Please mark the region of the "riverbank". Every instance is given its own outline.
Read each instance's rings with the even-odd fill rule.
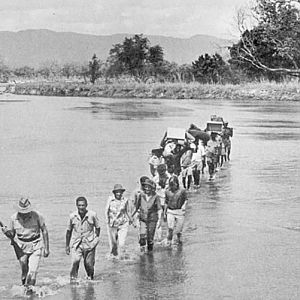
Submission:
[[[288,101],[300,101],[300,86],[297,82],[279,83],[271,83],[267,82],[259,83],[251,83],[236,85],[225,84],[227,85],[190,83],[191,84],[180,83],[154,83],[150,84],[138,83],[119,83],[95,85],[78,83],[54,82],[32,82],[28,83],[17,83],[6,87],[6,92],[22,95],[64,96],[89,97],[124,98],[141,98],[174,99],[228,99],[235,100],[242,99],[265,100]]]

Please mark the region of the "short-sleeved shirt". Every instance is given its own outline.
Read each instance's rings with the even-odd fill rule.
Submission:
[[[157,175],[153,177],[153,180],[156,184],[156,192],[158,196],[159,196],[161,201],[161,205],[164,205],[165,203],[165,190],[168,188],[169,184],[169,180],[171,176],[170,174],[166,172],[163,176],[160,176],[158,173]]]
[[[202,160],[205,155],[205,150],[203,146],[202,145],[198,145],[198,147],[197,151],[193,153],[192,159],[193,163],[195,160],[195,162],[199,162],[202,161]]]
[[[173,210],[177,209],[181,209],[184,204],[187,200],[187,196],[186,191],[184,188],[179,188],[179,189],[174,192],[173,192],[169,189],[166,190],[166,197],[165,202],[167,206],[167,208]]]
[[[207,144],[206,152],[206,156],[209,157],[215,156],[217,153],[217,149],[218,145],[217,141],[209,140]]]
[[[16,235],[15,240],[18,245],[23,251],[25,253],[31,253],[43,247],[43,243],[41,235],[41,230],[45,225],[44,217],[37,211],[33,211],[29,213],[31,214],[27,214],[26,218],[21,218],[19,212],[12,215],[8,228],[8,230],[14,231]]]
[[[156,222],[158,219],[158,211],[162,209],[160,197],[155,193],[149,197],[147,197],[145,193],[141,193],[138,200],[137,207],[139,210],[139,217],[141,221],[148,222],[152,222],[150,221]]]
[[[110,227],[118,227],[128,222],[129,220],[127,212],[128,207],[129,203],[128,204],[128,199],[123,197],[119,200],[115,199],[115,197],[111,195],[108,199],[106,209],[106,213],[108,220],[107,220]]]
[[[67,226],[67,230],[72,231],[72,236],[71,245],[74,249],[80,246],[84,249],[88,250],[94,248],[94,242],[96,238],[95,229],[100,229],[100,223],[97,215],[95,211],[88,210],[82,220],[77,210],[70,214]]]

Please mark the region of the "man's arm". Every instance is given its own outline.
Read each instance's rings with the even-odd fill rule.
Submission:
[[[100,228],[96,228],[95,230],[95,234],[99,239],[100,235],[101,228],[99,227]]]
[[[167,194],[165,190],[165,205],[163,207],[163,218],[165,222],[167,219],[167,209],[169,200]]]
[[[6,226],[5,227],[1,221],[0,222],[0,226],[2,230],[2,231],[9,239],[13,239],[15,235],[15,230],[9,230]]]
[[[184,210],[185,210],[188,198],[187,199],[187,195],[186,190],[183,190],[181,196],[182,197],[181,202],[181,209]]]
[[[97,213],[95,213],[94,218],[95,234],[98,239],[100,236],[101,227],[100,229],[100,223]]]
[[[48,231],[45,224],[41,227],[42,237],[43,235],[44,247],[45,247],[44,250],[44,257],[48,257],[50,253],[49,250],[49,238]]]
[[[70,230],[69,228],[66,232],[66,246],[65,250],[67,255],[71,254],[70,253],[70,242],[72,234],[72,227]]]
[[[127,215],[129,220],[129,224],[132,224],[132,220],[133,221],[130,213],[132,210],[132,208],[131,208],[129,200],[127,200],[125,208],[126,215]]]

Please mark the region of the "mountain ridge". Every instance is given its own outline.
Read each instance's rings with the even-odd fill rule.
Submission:
[[[61,64],[72,62],[85,62],[91,59],[92,55],[95,53],[97,57],[103,60],[107,58],[110,49],[117,43],[122,43],[125,37],[131,37],[135,34],[120,33],[109,35],[96,35],[71,32],[58,32],[47,29],[28,29],[16,32],[8,31],[0,31],[0,56],[6,64],[13,67],[27,66],[37,67],[48,61],[56,61]],[[187,38],[181,38],[158,35],[143,35],[149,39],[151,47],[158,44],[163,48],[166,60],[180,64],[190,63],[195,60],[201,55],[206,53],[211,54],[217,52],[224,56],[228,55],[227,47],[232,45],[232,41],[211,36],[198,34]]]

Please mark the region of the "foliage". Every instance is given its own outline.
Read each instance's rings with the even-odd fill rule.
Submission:
[[[31,67],[27,66],[22,66],[24,67],[15,68],[13,71],[14,75],[18,77],[30,78],[35,76],[35,69]]]
[[[92,84],[94,84],[97,78],[100,77],[100,61],[97,57],[96,54],[94,54],[91,61],[89,63],[89,70],[90,80]]]
[[[163,49],[160,45],[150,46],[149,40],[141,34],[137,36],[137,34],[130,38],[126,37],[123,43],[114,45],[109,53],[107,72],[107,76],[112,77],[117,77],[123,75],[129,75],[138,80],[146,81],[150,77],[160,78],[165,72],[165,65]]]
[[[0,81],[3,82],[7,82],[10,74],[11,72],[10,68],[8,67],[2,58],[0,58]]]
[[[300,26],[299,11],[296,6],[300,1],[280,0],[257,0],[257,5],[253,8],[253,12],[257,20],[257,24],[251,30],[247,29],[241,32],[240,40],[230,48],[230,62],[234,67],[238,67],[248,72],[250,76],[255,77],[265,76],[270,79],[281,80],[285,75],[300,76]]]
[[[46,61],[38,68],[37,73],[39,75],[45,78],[54,78],[59,76],[60,74],[61,76],[61,68],[59,64],[59,63],[54,60],[48,60],[50,61]]]
[[[203,83],[223,83],[232,81],[231,79],[232,75],[228,64],[223,60],[222,56],[217,53],[212,56],[206,53],[205,55],[201,55],[196,61],[192,62],[192,71],[196,81]]]

